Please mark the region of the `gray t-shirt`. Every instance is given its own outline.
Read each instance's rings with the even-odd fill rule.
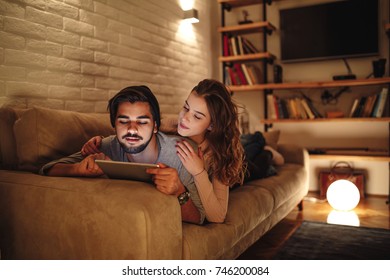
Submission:
[[[203,206],[200,199],[194,180],[192,176],[185,168],[176,153],[176,141],[182,139],[179,136],[167,135],[158,131],[157,135],[157,139],[159,150],[158,160],[154,163],[160,162],[165,164],[170,167],[175,168],[178,172],[179,177],[181,181],[191,194],[191,198],[194,204],[200,212],[201,218],[200,224],[204,222],[205,215]],[[129,162],[125,152],[114,134],[103,139],[100,149],[104,154],[114,161]],[[82,161],[84,158],[80,152],[68,156],[48,163],[41,168],[39,172],[42,175],[46,175],[47,170],[57,163],[65,163],[70,164]]]

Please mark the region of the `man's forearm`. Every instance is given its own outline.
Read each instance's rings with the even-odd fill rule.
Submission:
[[[79,174],[77,174],[75,166],[77,164],[68,164],[62,163],[58,163],[54,165],[51,168],[46,171],[46,175],[51,176],[79,176]]]
[[[181,204],[181,209],[182,221],[194,223],[199,224],[201,221],[201,216],[199,211],[193,202],[191,198],[189,198],[187,202],[182,205]],[[175,195],[178,197],[182,192],[188,191],[180,181]]]
[[[181,210],[182,218],[183,221],[188,222],[199,224],[201,219],[200,213],[190,198],[186,203],[181,206]]]
[[[52,176],[77,176],[77,174],[73,173],[76,171],[68,170],[75,167],[74,165],[82,161],[84,158],[81,154],[81,152],[79,152],[57,160],[55,160],[46,164],[39,170],[39,174],[43,175]],[[74,166],[70,167],[68,167],[72,165]]]

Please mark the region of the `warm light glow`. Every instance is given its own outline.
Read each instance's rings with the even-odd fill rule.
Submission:
[[[360,200],[360,194],[358,188],[350,181],[342,179],[344,180],[338,180],[332,183],[328,188],[326,196],[329,203],[334,209],[342,211],[348,211],[354,209],[358,204]]]
[[[357,214],[353,211],[342,211],[332,210],[329,214],[327,218],[327,223],[332,224],[336,224],[354,226],[360,226],[360,221]]]
[[[183,20],[180,24],[179,27],[177,34],[176,33],[177,40],[182,41],[188,43],[192,43],[196,41],[196,38],[193,26],[192,24]]]
[[[193,17],[191,18],[183,19],[183,21],[184,21],[191,24],[196,23],[200,22],[199,21],[199,19]]]
[[[192,9],[194,4],[194,0],[180,0],[180,5],[183,11],[186,11]]]

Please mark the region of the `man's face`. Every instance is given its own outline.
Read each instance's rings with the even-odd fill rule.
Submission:
[[[116,135],[119,141],[126,153],[135,154],[142,152],[147,146],[157,132],[156,124],[152,115],[149,103],[145,102],[137,102],[133,103],[127,102],[119,103],[115,124]]]

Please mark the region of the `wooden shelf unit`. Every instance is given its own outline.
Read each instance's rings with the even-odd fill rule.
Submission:
[[[311,159],[322,159],[326,160],[345,161],[375,161],[386,162],[390,162],[390,156],[379,156],[359,155],[342,155],[322,154],[312,154],[308,156]]]
[[[327,81],[321,82],[304,82],[282,83],[274,83],[251,85],[241,85],[229,86],[229,89],[234,92],[246,91],[267,90],[278,90],[301,89],[313,89],[338,87],[351,86],[367,86],[383,84],[390,84],[390,77],[384,77],[382,78],[359,79],[353,80]]]
[[[268,83],[267,78],[267,73],[265,73],[263,84],[247,85],[229,85],[228,87],[233,93],[252,91],[263,91],[264,95],[264,104],[265,116],[267,116],[267,105],[266,95],[272,93],[273,89],[281,91],[285,90],[308,89],[321,89],[347,87],[382,85],[390,85],[390,77],[346,80],[328,81],[297,82],[277,83]],[[225,34],[236,35],[256,33],[263,33],[264,45],[267,49],[266,36],[276,30],[275,26],[266,20],[266,14],[263,14],[264,21],[246,24],[229,26],[224,26],[224,18],[221,26],[217,30],[221,35]],[[381,118],[327,118],[305,119],[261,119],[259,122],[265,125],[265,130],[274,123],[314,123],[337,122],[373,122],[377,123],[382,122],[390,123],[390,117],[383,117]],[[321,159],[345,161],[381,161],[390,162],[390,154],[386,155],[325,154],[324,154],[311,154],[309,159]],[[273,61],[276,57],[265,49],[265,51],[261,53],[240,55],[236,56],[220,56],[218,61],[226,65],[226,63],[263,60],[263,68],[266,68],[266,64]],[[250,5],[269,3],[272,1],[254,0],[217,0],[228,12],[232,8],[242,7]],[[385,29],[390,38],[390,23],[385,25]]]
[[[264,59],[273,59],[276,57],[275,56],[268,52],[263,52],[265,53],[248,54],[233,56],[223,56],[219,57],[219,61],[222,62],[233,62],[252,61]],[[240,87],[242,86],[237,86]]]
[[[267,21],[267,5],[273,2],[270,0],[217,0],[221,8],[221,26],[216,29],[221,34],[222,44],[222,50],[226,50],[226,43],[225,38],[237,37],[246,34],[257,34],[261,35],[261,46],[254,47],[259,51],[255,53],[248,53],[236,55],[231,55],[225,56],[222,52],[218,59],[222,66],[223,80],[225,83],[227,79],[227,75],[235,75],[229,70],[228,74],[226,73],[226,69],[232,67],[234,63],[243,64],[247,62],[252,62],[260,63],[263,70],[261,75],[263,77],[256,77],[261,80],[266,84],[268,81],[267,65],[273,62],[276,56],[271,53],[267,50],[267,38],[276,28],[271,22]],[[260,14],[260,21],[233,25],[226,25],[225,17],[233,8],[249,6],[250,5],[263,5]],[[245,79],[248,79],[248,74],[243,73],[246,75]],[[240,87],[236,85],[232,87]],[[239,74],[237,75],[241,76],[243,75]]]
[[[221,4],[228,5],[228,6],[236,8],[237,7],[250,6],[248,5],[262,4],[263,2],[263,0],[218,0],[218,3]],[[279,0],[272,0],[275,1],[281,1]]]
[[[343,117],[345,118],[326,118],[304,119],[262,119],[261,118],[260,123],[266,124],[279,123],[311,123],[330,122],[390,122],[390,117],[374,118],[375,117],[367,118],[349,118]]]
[[[229,33],[239,35],[244,34],[248,34],[258,32],[264,32],[265,29],[267,32],[271,32],[275,30],[276,29],[274,25],[267,21],[263,21],[265,22],[258,22],[239,25],[218,27],[217,31],[220,33]]]

